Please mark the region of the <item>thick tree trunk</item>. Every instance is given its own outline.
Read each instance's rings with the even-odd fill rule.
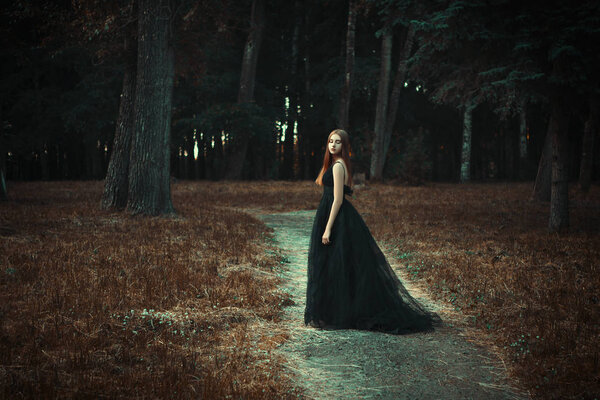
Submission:
[[[345,67],[344,84],[341,91],[338,120],[338,125],[340,129],[349,130],[349,112],[351,100],[352,85],[355,55],[355,37],[356,15],[356,7],[355,0],[349,0],[349,7],[347,24],[346,47],[346,60]]]
[[[381,60],[380,72],[374,131],[374,137],[372,147],[370,170],[370,180],[381,180],[382,176],[384,161],[383,149],[384,147],[384,136],[388,105],[392,46],[392,30],[388,27],[383,35],[382,41]]]
[[[127,208],[130,212],[155,215],[175,212],[171,201],[170,186],[170,143],[171,111],[174,70],[173,50],[171,46],[170,22],[171,16],[168,0],[141,0],[139,6],[137,68],[135,98],[135,131],[132,140],[129,174],[129,186]]]
[[[553,106],[553,119],[555,122],[552,126],[552,171],[551,194],[551,206],[549,222],[549,230],[552,232],[558,232],[566,230],[569,226],[568,193],[568,133],[567,129],[568,125],[568,118],[565,114],[561,105],[557,101]]]
[[[383,153],[383,160],[386,159],[396,119],[399,105],[400,95],[406,81],[407,69],[407,63],[412,51],[416,29],[414,24],[410,23],[408,27],[407,33],[403,49],[399,60],[393,87],[389,102],[389,109],[385,126]]]
[[[579,178],[579,184],[581,191],[588,193],[591,185],[591,175],[593,160],[593,156],[594,142],[598,126],[598,117],[597,113],[600,102],[597,95],[591,95],[590,102],[589,114],[584,127],[584,134],[582,140],[582,147]]]
[[[471,178],[470,169],[471,171],[471,152],[472,130],[472,113],[476,105],[472,99],[464,106],[463,119],[463,130],[461,152],[460,183],[464,183],[469,182]]]
[[[137,42],[135,29],[135,25],[131,24],[131,28],[127,33],[124,43],[125,65],[120,102],[119,114],[117,120],[111,155],[106,175],[104,189],[101,202],[102,209],[124,209],[127,203],[130,154],[132,137],[135,129],[135,111],[134,106],[136,79]]]
[[[245,45],[242,63],[240,82],[240,86],[238,94],[238,104],[253,102],[254,98],[254,92],[256,73],[256,68],[258,57],[263,35],[265,20],[265,0],[253,0],[251,15],[251,28]],[[246,157],[249,141],[249,134],[242,134],[237,141],[236,149],[228,158],[228,165],[226,177],[229,179],[240,179]]]
[[[551,201],[551,187],[552,165],[552,132],[557,129],[554,127],[557,123],[554,113],[552,113],[548,126],[541,157],[539,162],[538,169],[533,191],[533,198],[537,201]]]

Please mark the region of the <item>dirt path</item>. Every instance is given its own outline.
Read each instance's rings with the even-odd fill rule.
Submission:
[[[291,294],[295,304],[287,308],[284,323],[288,324],[292,334],[290,340],[280,347],[288,362],[287,367],[295,373],[298,385],[304,387],[309,398],[320,399],[370,398],[387,399],[523,399],[528,398],[509,385],[503,365],[500,360],[484,348],[467,341],[462,330],[449,323],[452,317],[450,313],[427,298],[423,291],[414,290],[396,267],[396,272],[416,299],[440,315],[444,323],[432,333],[421,333],[398,336],[380,333],[351,330],[326,331],[304,326],[303,319],[306,284],[306,264],[310,233],[315,210],[273,214],[252,213],[274,230],[277,243],[289,259],[288,269],[285,273],[285,289]]]

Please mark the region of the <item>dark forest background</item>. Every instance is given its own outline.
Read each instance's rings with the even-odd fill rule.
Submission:
[[[549,201],[554,178],[557,200],[569,181],[578,181],[585,191],[600,175],[598,128],[598,46],[600,42],[600,20],[597,1],[585,1],[572,5],[560,2],[494,0],[460,1],[347,0],[141,1],[14,1],[1,12],[2,46],[0,163],[4,180],[108,179],[103,204],[151,213],[171,212],[168,179],[314,179],[321,168],[327,134],[338,126],[347,129],[351,136],[353,172],[371,180],[393,180],[414,184],[430,181],[536,180],[536,197]],[[161,187],[149,209],[147,199],[134,202],[136,189],[147,197],[151,187]],[[128,196],[115,194],[123,183]]]

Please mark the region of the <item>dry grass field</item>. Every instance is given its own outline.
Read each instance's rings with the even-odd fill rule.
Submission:
[[[270,351],[287,338],[277,326],[280,311],[289,299],[279,289],[275,273],[284,260],[269,243],[267,232],[260,222],[244,213],[217,208],[195,194],[204,187],[200,184],[174,188],[174,203],[179,215],[167,218],[143,218],[98,210],[102,182],[61,182],[57,183],[16,183],[10,186],[11,201],[0,204],[0,397],[9,398],[294,398],[295,389],[281,373],[280,364]]]
[[[98,210],[102,182],[13,183],[9,188],[11,200],[0,205],[0,381],[3,397],[175,397],[292,398],[302,394],[283,373],[281,362],[270,351],[286,340],[286,333],[277,324],[281,310],[290,300],[279,288],[276,272],[285,262],[264,226],[243,210],[271,212],[316,208],[322,191],[311,182],[201,182],[176,182],[172,188],[177,217],[145,218]],[[412,187],[376,184],[357,189],[349,200],[355,205],[380,243],[393,251],[413,279],[429,287],[432,296],[451,305],[501,351],[510,371],[537,398],[593,398],[600,393],[600,188],[596,186],[585,196],[570,188],[571,228],[569,234],[547,234],[548,205],[530,201],[531,183],[462,185],[440,184]]]

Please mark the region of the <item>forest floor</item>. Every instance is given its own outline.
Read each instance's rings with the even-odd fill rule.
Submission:
[[[421,399],[519,399],[528,397],[507,378],[505,367],[500,359],[486,348],[469,340],[464,324],[457,315],[448,308],[435,302],[405,278],[396,264],[392,265],[411,294],[421,303],[442,317],[442,324],[434,332],[403,335],[394,335],[377,332],[350,330],[327,331],[305,326],[303,322],[307,274],[306,263],[314,210],[271,214],[254,214],[273,229],[276,241],[288,259],[288,267],[283,273],[285,290],[290,294],[294,304],[286,308],[286,314],[283,322],[291,334],[289,339],[279,350],[287,361],[286,365],[298,385],[304,388],[308,397],[318,399],[344,398]]]
[[[474,398],[597,399],[600,390],[600,186],[595,184],[587,194],[570,184],[569,195],[570,230],[561,234],[547,232],[549,204],[531,200],[532,181],[463,184],[431,183],[418,187],[377,183],[355,187],[351,199],[405,286],[415,298],[441,317],[443,324],[431,333],[396,336],[373,332],[316,330],[303,325],[308,243],[314,209],[323,191],[311,181],[263,181],[247,182],[177,181],[171,186],[176,215],[145,218],[99,208],[103,182],[9,182],[9,201],[0,202],[0,398],[83,397],[295,399],[299,397],[362,398]]]

